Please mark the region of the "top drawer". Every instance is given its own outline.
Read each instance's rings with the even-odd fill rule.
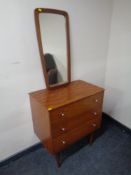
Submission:
[[[48,112],[50,112],[50,119],[51,123],[53,123],[62,121],[66,121],[67,118],[75,117],[76,116],[86,112],[90,110],[96,106],[97,107],[102,108],[103,97],[103,93],[99,93],[91,96],[78,101],[65,106],[59,108]]]

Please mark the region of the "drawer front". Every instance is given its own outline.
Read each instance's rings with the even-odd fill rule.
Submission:
[[[61,136],[57,137],[58,138],[53,139],[53,144],[55,154],[56,153],[61,151],[66,148],[70,145],[74,143],[83,137],[93,132],[97,129],[100,128],[101,123],[101,119],[97,118],[99,119],[95,119],[88,122],[71,131],[66,133]]]
[[[68,118],[70,118],[78,116],[88,111],[89,111],[95,107],[98,108],[100,108],[101,110],[102,106],[103,98],[103,93],[100,93],[96,94],[87,98],[83,99],[68,105],[62,107],[54,110],[50,111],[50,119],[51,123],[58,123],[64,121],[64,122],[67,121]]]
[[[68,132],[69,132],[75,128],[76,128],[84,124],[85,123],[89,122],[91,120],[97,119],[96,120],[101,118],[101,113],[100,109],[94,109],[96,110],[92,110],[81,115],[74,117],[71,119],[69,119],[65,122],[58,123],[52,124],[51,130],[52,134],[53,139],[54,138],[57,137],[61,135],[63,135]]]

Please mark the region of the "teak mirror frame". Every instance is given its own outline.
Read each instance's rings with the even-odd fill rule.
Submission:
[[[38,43],[40,55],[41,61],[43,72],[45,79],[46,87],[49,89],[55,88],[61,86],[69,84],[71,81],[71,69],[70,52],[70,42],[69,25],[69,17],[67,12],[60,10],[44,8],[36,8],[34,12],[35,21],[36,31]],[[67,56],[67,82],[62,83],[53,85],[49,85],[48,80],[48,76],[46,70],[45,64],[45,60],[43,59],[44,55],[43,47],[42,43],[40,27],[39,16],[40,13],[47,13],[63,15],[65,17],[66,21],[66,40]]]

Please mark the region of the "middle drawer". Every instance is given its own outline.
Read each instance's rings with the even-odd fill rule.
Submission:
[[[75,128],[76,128],[91,120],[97,119],[95,120],[97,120],[101,118],[101,111],[96,110],[93,110],[89,111],[80,115],[70,118],[67,118],[67,120],[64,120],[61,122],[52,123],[51,125],[51,129],[52,137],[55,138],[61,135],[63,135],[68,132],[74,129]]]

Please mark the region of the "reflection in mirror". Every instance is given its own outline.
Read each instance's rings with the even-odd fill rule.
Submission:
[[[53,55],[52,55],[48,53],[46,54],[45,54],[43,59],[45,59],[46,71],[48,75],[48,81],[49,85],[55,84],[59,82],[58,79],[58,70],[54,59]]]
[[[42,45],[43,47],[43,54],[44,52],[43,59],[44,59],[43,64],[45,63],[46,70],[48,77],[47,75],[49,85],[53,85],[63,83],[68,81],[67,66],[67,50],[66,45],[67,47],[66,34],[66,18],[62,15],[58,14],[46,13],[40,13],[39,18],[40,28]]]

